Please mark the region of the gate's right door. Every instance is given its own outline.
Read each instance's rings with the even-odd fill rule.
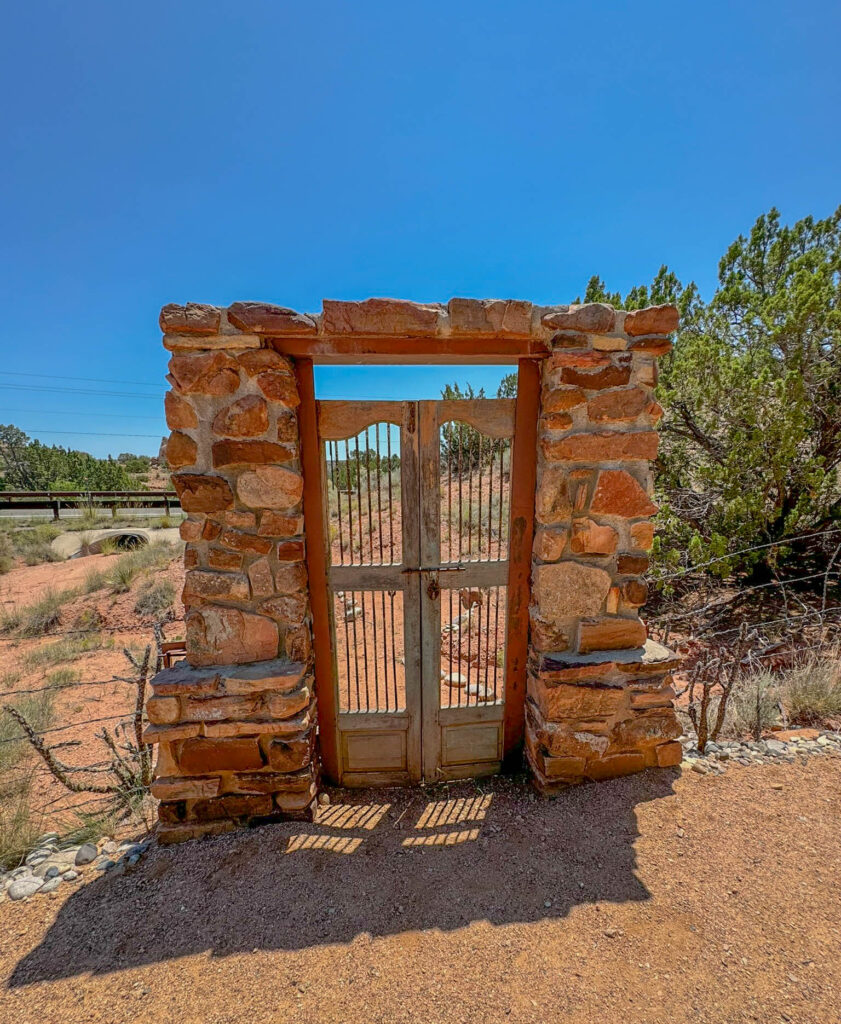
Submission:
[[[512,398],[419,402],[420,522],[420,590],[422,654],[423,775],[429,781],[497,773],[503,756],[503,732],[512,441],[515,421],[515,402]]]

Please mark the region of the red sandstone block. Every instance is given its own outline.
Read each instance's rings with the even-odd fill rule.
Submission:
[[[225,395],[234,393],[239,386],[240,380],[237,362],[225,351],[210,351],[206,352],[175,353],[170,360],[169,367],[170,375],[181,394]]]
[[[637,618],[611,617],[603,617],[593,620],[582,620],[579,629],[578,649],[581,654],[595,652],[639,648],[644,644],[647,635],[645,625]]]
[[[667,334],[678,329],[679,321],[679,315],[676,306],[664,304],[636,311],[627,312],[624,323],[624,330],[628,335],[635,336],[655,334]]]
[[[435,336],[445,316],[444,307],[439,304],[423,304],[388,298],[372,298],[361,302],[324,300],[322,327],[326,334],[393,334],[399,336]]]
[[[159,318],[159,324],[163,333],[192,334],[214,334],[218,332],[221,321],[221,310],[211,305],[192,303],[181,305],[172,303],[164,306],[161,310]]]
[[[310,316],[282,306],[257,302],[234,302],[227,310],[228,320],[241,331],[272,335],[307,335],[316,333],[317,327],[315,320]]]
[[[683,751],[681,743],[675,740],[667,743],[661,744],[655,748],[655,753],[658,767],[669,767],[678,765],[682,762]]]
[[[188,513],[210,513],[232,508],[234,503],[233,494],[226,480],[220,477],[198,474],[177,473],[172,475],[172,481],[179,498],[183,510]]]
[[[186,775],[199,775],[219,771],[250,771],[263,767],[263,759],[256,738],[241,738],[219,739],[196,738],[185,740],[177,756],[179,767]]]
[[[574,461],[595,463],[634,460],[651,460],[656,458],[659,438],[656,431],[635,431],[631,432],[607,432],[574,434],[557,440],[545,438],[540,442],[545,457],[552,462]]]
[[[642,753],[636,752],[628,752],[605,757],[587,762],[585,772],[588,777],[595,780],[600,780],[623,776],[643,770],[645,766],[645,761]]]
[[[168,391],[165,396],[165,414],[167,424],[171,430],[192,429],[198,427],[198,420],[195,410],[187,399],[173,391]]]
[[[269,427],[268,408],[265,399],[256,395],[248,395],[237,400],[217,413],[213,420],[212,427],[213,433],[225,437],[256,437],[265,433]]]
[[[235,822],[228,820],[221,820],[204,823],[188,823],[176,825],[162,824],[159,828],[156,835],[157,841],[161,844],[173,844],[209,836],[217,836],[233,831],[236,827]]]
[[[564,310],[560,310],[542,316],[542,322],[546,327],[564,330],[570,330],[598,334],[608,333],[614,329],[615,321],[615,312],[611,306],[601,303],[591,303],[580,305],[573,305]]]

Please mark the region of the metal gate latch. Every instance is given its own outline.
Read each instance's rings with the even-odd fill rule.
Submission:
[[[430,600],[437,600],[440,594],[440,586],[438,580],[437,572],[431,576],[427,586],[427,594]]]

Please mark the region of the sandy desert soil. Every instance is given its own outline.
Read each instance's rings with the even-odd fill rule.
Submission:
[[[841,759],[827,756],[802,764],[737,768],[718,778],[660,771],[572,789],[553,800],[535,798],[522,783],[505,779],[424,790],[337,793],[314,825],[287,823],[173,848],[155,848],[122,878],[97,878],[71,894],[0,906],[0,1019],[29,1024],[182,1022],[186,1024],[388,1022],[558,1021],[567,1024],[771,1024],[838,1024],[841,975]]]

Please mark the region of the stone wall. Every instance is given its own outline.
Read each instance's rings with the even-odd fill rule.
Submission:
[[[653,537],[652,461],[658,450],[657,424],[663,412],[652,395],[657,378],[657,357],[670,351],[669,333],[677,328],[677,311],[669,305],[626,314],[603,304],[589,304],[546,314],[542,322],[554,330],[551,356],[543,362],[532,582],[531,631],[526,714],[526,752],[538,785],[545,790],[585,778],[598,779],[681,762],[680,731],[672,706],[671,670],[678,664],[671,653],[649,640],[638,610],[648,596],[644,578]]]
[[[315,714],[307,578],[301,501],[303,488],[296,409],[300,402],[293,365],[257,335],[243,330],[214,307],[187,306],[163,310],[164,346],[171,351],[165,414],[172,432],[165,451],[185,514],[180,533],[186,544],[184,602],[186,614],[187,663],[164,671],[153,680],[146,739],[160,744],[153,794],[160,799],[161,837],[171,841],[234,827],[235,822],[279,815],[308,815],[316,793],[314,748]]]

